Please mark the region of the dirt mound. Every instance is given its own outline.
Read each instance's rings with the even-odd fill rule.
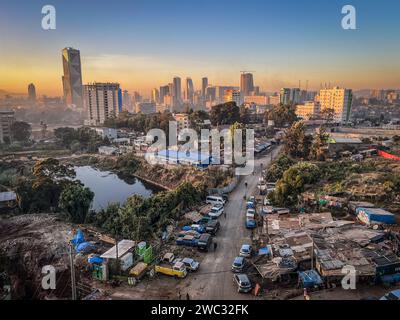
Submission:
[[[11,284],[12,288],[12,298],[17,299],[25,298],[39,299],[49,295],[49,292],[43,291],[41,287],[42,273],[42,268],[47,265],[53,265],[57,272],[56,281],[57,281],[56,290],[51,293],[58,297],[63,297],[64,294],[69,294],[67,289],[69,276],[68,265],[68,241],[72,238],[73,231],[71,226],[59,220],[56,215],[40,214],[34,215],[24,215],[18,216],[5,220],[0,220],[0,271],[3,275],[2,282],[5,284]]]

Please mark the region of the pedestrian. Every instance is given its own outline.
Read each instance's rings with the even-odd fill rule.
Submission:
[[[214,251],[216,251],[217,247],[217,243],[215,241],[214,243]]]
[[[186,295],[186,300],[190,300],[190,297],[188,292]]]
[[[226,211],[224,211],[224,217],[226,220]]]

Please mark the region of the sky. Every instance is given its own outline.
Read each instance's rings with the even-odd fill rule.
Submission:
[[[123,90],[138,91],[148,95],[152,88],[172,82],[173,76],[192,77],[196,89],[200,89],[202,76],[207,76],[211,85],[239,85],[241,70],[254,71],[255,84],[265,91],[276,91],[285,86],[297,86],[301,79],[303,88],[308,79],[310,89],[319,89],[321,82],[355,89],[376,88],[400,88],[400,1],[396,0],[169,0],[78,0],[0,0],[0,89],[17,93],[26,92],[29,83],[34,82],[38,95],[62,96],[62,67],[61,50],[65,47],[73,47],[81,51],[83,82],[119,82]],[[356,8],[357,30],[345,30],[341,27],[342,7],[350,3]],[[49,4],[56,8],[56,30],[42,30],[42,7]]]

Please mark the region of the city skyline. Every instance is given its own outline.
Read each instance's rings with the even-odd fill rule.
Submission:
[[[40,26],[42,1],[36,1],[16,5],[11,2],[5,3],[0,16],[0,28],[8,33],[0,33],[1,48],[0,79],[0,89],[17,93],[26,92],[26,87],[30,82],[35,84],[38,95],[62,96],[62,67],[59,54],[63,47],[72,47],[81,51],[81,58],[83,83],[98,82],[118,82],[124,90],[131,92],[138,91],[149,97],[152,89],[169,83],[176,75],[183,79],[192,78],[196,90],[201,89],[203,77],[207,77],[212,85],[240,85],[240,70],[254,70],[254,83],[264,91],[278,91],[283,87],[298,87],[298,81],[309,82],[309,89],[319,89],[321,82],[355,89],[378,88],[399,88],[400,63],[396,55],[400,47],[397,31],[400,25],[396,13],[400,7],[398,2],[386,0],[377,5],[356,0],[351,3],[357,8],[357,30],[343,30],[340,25],[342,1],[331,1],[327,3],[280,1],[265,1],[236,2],[230,7],[226,1],[215,3],[204,1],[201,5],[176,1],[147,3],[143,1],[117,1],[118,13],[115,17],[105,6],[94,7],[88,3],[52,1],[57,10],[57,30],[43,31]],[[300,18],[302,22],[302,37],[297,37],[298,27],[295,21]],[[219,29],[222,21],[229,24],[225,30]],[[151,24],[145,23],[150,16],[154,20]],[[385,12],[385,19],[381,18],[380,11]]]

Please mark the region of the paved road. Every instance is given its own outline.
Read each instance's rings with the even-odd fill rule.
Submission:
[[[261,170],[260,163],[265,168],[271,163],[271,154],[268,154],[262,158],[255,160],[255,174],[242,178],[240,183],[234,191],[230,194],[229,201],[225,207],[227,217],[220,216],[221,228],[215,239],[218,245],[216,252],[210,251],[202,261],[200,270],[189,277],[181,283],[182,292],[189,292],[191,299],[251,299],[252,295],[245,295],[237,293],[237,288],[233,282],[233,276],[230,268],[234,258],[238,255],[241,245],[246,243],[251,244],[250,240],[251,232],[245,228],[245,204],[244,195],[250,196],[255,193]],[[280,150],[278,148],[273,151],[273,157],[276,157]],[[245,182],[249,183],[246,190]]]

